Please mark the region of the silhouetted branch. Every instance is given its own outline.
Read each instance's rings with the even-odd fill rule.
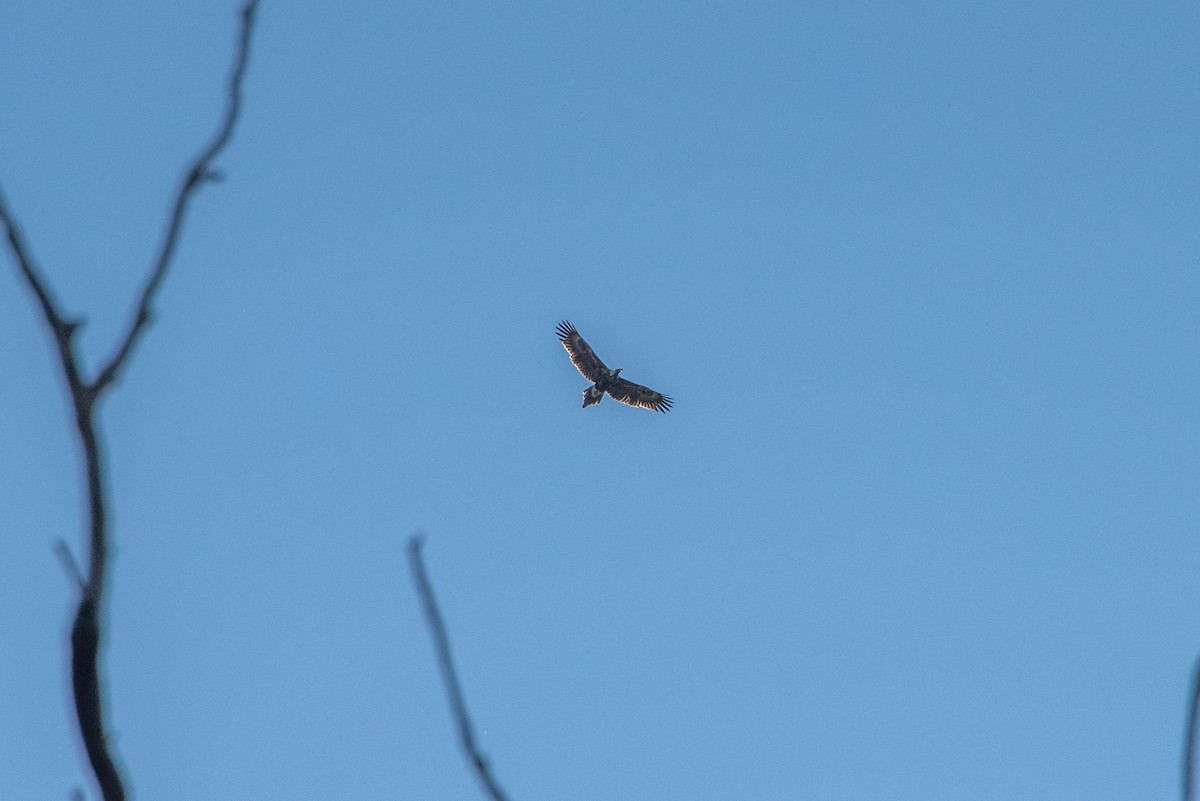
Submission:
[[[55,542],[55,551],[62,562],[66,571],[74,580],[80,592],[83,592],[86,586],[86,582],[73,555],[65,541],[60,539]]]
[[[80,324],[64,318],[40,273],[15,218],[0,191],[0,222],[5,228],[10,249],[25,280],[37,298],[44,318],[55,338],[59,359],[72,399],[76,423],[86,465],[90,523],[90,549],[85,580],[65,544],[59,543],[59,554],[80,586],[80,599],[71,632],[72,658],[72,683],[80,733],[104,801],[125,801],[125,786],[109,748],[103,720],[103,705],[98,660],[103,631],[101,624],[108,551],[105,473],[102,448],[93,413],[96,400],[113,382],[151,318],[150,305],[172,259],[189,200],[202,181],[215,177],[210,165],[230,140],[240,112],[243,79],[247,62],[255,14],[259,0],[248,0],[243,8],[241,32],[229,84],[228,103],[217,134],[190,167],[175,199],[160,254],[144,287],[134,319],[112,359],[90,383],[83,378],[74,348],[74,335]]]
[[[1182,767],[1182,801],[1192,801],[1194,794],[1195,759],[1197,717],[1200,713],[1200,658],[1198,658],[1193,671],[1190,699],[1186,721]]]
[[[111,361],[100,372],[94,385],[97,394],[113,381],[151,317],[151,303],[173,257],[188,204],[193,194],[205,180],[217,180],[217,174],[211,169],[211,164],[229,142],[241,110],[243,80],[248,59],[258,0],[248,0],[242,11],[242,26],[234,66],[228,81],[228,96],[226,112],[215,136],[190,167],[178,192],[168,222],[163,242],[152,272],[142,291],[137,311],[124,339]]]
[[[418,534],[409,539],[409,561],[420,598],[434,639],[439,665],[459,732],[462,746],[480,781],[494,801],[508,801],[496,782],[486,760],[477,747],[473,729],[453,663],[448,638],[421,556],[422,539]]]

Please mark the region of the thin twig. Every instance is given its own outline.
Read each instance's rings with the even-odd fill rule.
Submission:
[[[1194,794],[1195,757],[1197,719],[1200,714],[1200,659],[1198,657],[1193,673],[1191,690],[1185,729],[1184,746],[1182,758],[1182,801],[1192,801]]]
[[[211,163],[229,142],[240,112],[243,81],[258,0],[247,0],[242,12],[242,27],[230,80],[228,104],[217,134],[189,169],[173,205],[161,251],[143,289],[136,314],[114,357],[90,383],[83,378],[74,348],[74,335],[80,323],[65,319],[35,263],[16,219],[0,191],[0,222],[5,228],[9,247],[22,274],[38,301],[46,322],[55,338],[60,362],[73,402],[76,424],[86,464],[91,530],[87,577],[83,577],[65,545],[60,544],[59,554],[80,586],[80,598],[71,632],[73,691],[81,736],[104,801],[125,801],[125,784],[110,750],[103,719],[103,698],[99,673],[99,654],[103,636],[102,617],[108,550],[105,474],[102,445],[93,413],[98,396],[112,384],[150,318],[150,305],[174,254],[189,200],[202,181],[213,178]]]
[[[86,582],[83,577],[82,573],[67,543],[64,540],[60,539],[55,542],[55,551],[63,565],[67,573],[74,579],[80,592],[83,592],[86,587]]]
[[[242,102],[242,86],[249,55],[252,32],[259,0],[248,0],[242,11],[242,25],[235,62],[228,81],[228,95],[226,112],[216,134],[187,171],[174,203],[160,250],[149,278],[142,291],[139,305],[125,337],[112,359],[100,372],[93,385],[93,391],[98,394],[111,384],[151,318],[151,303],[173,257],[188,205],[194,193],[204,181],[216,179],[211,164],[229,142],[240,114]]]
[[[447,634],[421,556],[422,539],[418,534],[409,539],[408,551],[410,564],[419,595],[434,639],[440,670],[442,674],[464,752],[485,789],[494,801],[508,801],[492,774],[486,759],[477,747],[473,727],[470,720],[452,658]]]
[[[59,312],[54,299],[39,272],[24,238],[23,232],[6,202],[0,189],[0,222],[4,225],[9,246],[26,281],[34,292],[48,327],[54,336],[60,359],[77,412],[87,394],[84,390],[84,384],[80,376],[72,349],[72,338],[79,325],[78,321],[66,321]]]

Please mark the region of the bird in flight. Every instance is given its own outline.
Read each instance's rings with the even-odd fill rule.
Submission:
[[[583,391],[583,408],[600,402],[606,393],[616,400],[631,406],[640,407],[665,413],[672,407],[672,398],[620,377],[623,368],[609,369],[597,356],[573,325],[563,320],[557,327],[557,333],[572,362],[581,374],[594,385]]]

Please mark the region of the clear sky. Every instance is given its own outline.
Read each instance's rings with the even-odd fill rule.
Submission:
[[[459,751],[404,556],[404,539],[420,529],[482,745],[513,800],[1147,799],[1176,797],[1185,701],[1200,634],[1200,7],[1194,2],[1099,2],[267,3],[261,9],[240,129],[219,165],[226,179],[199,194],[147,336],[101,411],[111,475],[115,554],[105,667],[114,740],[137,799],[459,799],[480,797]],[[92,367],[111,353],[147,272],[180,172],[216,128],[234,42],[236,3],[63,3],[8,3],[0,34],[0,183],[64,309],[87,318],[81,346]],[[6,250],[0,282],[0,799],[60,799],[89,782],[71,716],[65,643],[75,593],[52,549],[58,537],[83,548],[82,467],[50,338]],[[667,416],[606,402],[581,410],[584,386],[553,333],[570,319],[611,367],[676,399]]]

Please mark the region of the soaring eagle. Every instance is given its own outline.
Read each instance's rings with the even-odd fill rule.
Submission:
[[[653,410],[665,413],[670,410],[672,403],[671,398],[620,377],[623,367],[615,370],[607,368],[573,326],[568,321],[561,321],[557,328],[557,333],[572,362],[582,375],[594,385],[583,391],[583,407],[599,403],[606,392],[616,400],[629,405]]]

